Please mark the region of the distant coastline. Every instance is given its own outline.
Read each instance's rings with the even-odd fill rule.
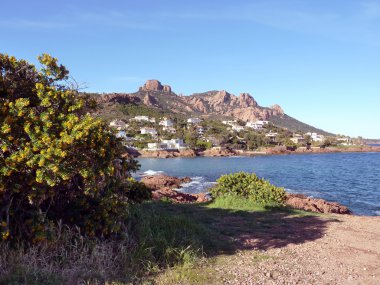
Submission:
[[[373,144],[375,145],[352,146],[342,147],[329,147],[323,148],[315,147],[308,149],[305,147],[300,147],[294,150],[290,150],[283,147],[279,147],[263,148],[256,151],[249,151],[232,149],[214,148],[204,151],[199,151],[192,149],[177,151],[179,150],[159,150],[151,151],[145,150],[127,149],[127,154],[135,157],[152,158],[165,158],[188,157],[217,157],[240,156],[248,156],[271,155],[280,155],[303,154],[312,154],[335,153],[369,152],[380,152],[380,145]]]
[[[375,147],[380,147],[380,143],[371,143],[367,144],[368,146]]]

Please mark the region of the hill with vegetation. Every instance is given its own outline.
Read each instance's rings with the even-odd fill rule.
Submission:
[[[161,117],[165,115],[172,117],[200,117],[206,119],[235,119],[245,121],[267,120],[280,127],[288,129],[289,131],[302,133],[311,132],[315,132],[325,135],[332,135],[332,134],[304,123],[286,114],[279,105],[274,105],[270,107],[261,107],[249,93],[241,93],[238,97],[224,90],[220,91],[215,90],[202,93],[197,93],[187,96],[174,93],[170,86],[161,84],[158,80],[148,80],[137,92],[129,93],[91,94],[99,104],[99,108],[97,114],[107,120],[118,119],[127,119],[136,115],[147,115],[153,117]]]

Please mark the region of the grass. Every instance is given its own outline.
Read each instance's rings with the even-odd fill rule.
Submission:
[[[5,244],[0,244],[0,284],[39,284],[44,285],[61,284],[220,284],[223,276],[216,276],[211,267],[220,262],[228,262],[228,256],[242,250],[249,250],[257,248],[261,251],[273,247],[282,247],[289,243],[298,243],[318,238],[324,225],[317,216],[306,212],[290,210],[285,208],[265,207],[256,204],[251,201],[235,197],[219,197],[210,203],[200,204],[175,204],[164,202],[150,202],[132,206],[130,212],[129,228],[125,237],[113,240],[92,240],[84,238],[78,231],[61,226],[57,227],[57,240],[50,243],[26,248],[21,247],[10,248]],[[254,262],[260,262],[271,257],[260,252]],[[244,241],[249,236],[258,241],[252,247]],[[302,234],[308,231],[308,235]]]
[[[248,211],[263,212],[268,211],[268,207],[258,204],[250,200],[236,196],[232,195],[228,195],[230,196],[226,196],[218,197],[214,200],[206,207],[211,208],[216,208],[232,210],[243,211]]]

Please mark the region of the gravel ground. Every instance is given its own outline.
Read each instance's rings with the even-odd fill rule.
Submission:
[[[293,227],[286,233],[289,237],[289,242],[283,242],[277,247],[276,243],[263,249],[259,246],[255,250],[255,245],[259,245],[260,237],[253,235],[244,237],[244,243],[249,245],[252,249],[241,250],[232,255],[218,257],[212,269],[214,276],[222,276],[223,284],[360,284],[380,284],[380,217],[365,217],[341,215],[326,215],[319,218],[328,220],[320,237],[300,242],[293,242],[293,237],[306,234],[304,227]]]

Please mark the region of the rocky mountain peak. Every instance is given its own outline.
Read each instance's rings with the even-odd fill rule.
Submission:
[[[161,82],[155,79],[151,79],[153,80],[147,80],[145,84],[141,87],[138,89],[141,91],[161,91],[170,93],[171,91],[171,87],[168,85],[162,85]]]
[[[241,93],[239,96],[239,102],[241,107],[254,107],[258,106],[257,102],[254,99],[249,93]]]
[[[280,116],[284,115],[284,112],[280,105],[276,104],[270,107],[270,109],[274,110],[277,114],[275,115],[282,115]]]
[[[215,97],[217,100],[216,104],[217,103],[228,103],[231,99],[231,94],[224,90],[221,90],[216,93]]]

